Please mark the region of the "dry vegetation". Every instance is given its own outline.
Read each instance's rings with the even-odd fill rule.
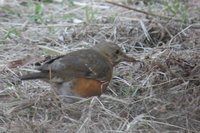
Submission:
[[[200,24],[198,23],[200,15],[200,8],[195,5],[200,5],[199,0],[185,0],[181,2],[178,0],[169,1],[165,0],[161,1],[155,0],[138,0],[116,1],[115,2],[148,12],[147,14],[113,5],[100,0],[72,0],[60,2],[45,0],[48,2],[41,2],[29,0],[1,0],[0,15],[0,127],[0,132],[5,132],[28,133],[35,132],[44,133],[48,132],[69,133],[75,132],[82,133],[121,133],[125,132],[132,133],[178,132],[183,133],[196,133],[200,132],[200,65]],[[107,92],[100,97],[94,97],[87,99],[83,99],[77,103],[71,104],[60,103],[57,96],[53,94],[48,84],[41,81],[27,81],[23,82],[19,81],[18,76],[34,70],[35,65],[40,65],[39,62],[48,57],[66,53],[83,48],[88,48],[102,40],[112,40],[119,44],[128,54],[142,60],[143,63],[132,64],[130,63],[121,63],[115,69],[112,81]],[[151,13],[158,14],[153,16]],[[164,16],[168,18],[162,18]]]

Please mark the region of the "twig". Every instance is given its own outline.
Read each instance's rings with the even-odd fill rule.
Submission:
[[[131,10],[141,13],[152,16],[157,17],[159,17],[163,19],[171,20],[173,18],[171,17],[164,16],[157,14],[153,14],[155,13],[148,12],[141,10],[135,8],[120,4],[110,1],[106,1],[107,3],[121,7]],[[182,21],[179,19],[173,19],[176,21]]]

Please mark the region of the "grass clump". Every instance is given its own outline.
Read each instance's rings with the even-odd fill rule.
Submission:
[[[183,22],[185,23],[189,21],[188,11],[186,7],[183,2],[182,2],[179,0],[169,0],[171,1],[167,0],[163,0],[162,3],[164,5],[164,9],[168,14],[174,16],[172,17],[176,17],[178,16],[182,21]]]

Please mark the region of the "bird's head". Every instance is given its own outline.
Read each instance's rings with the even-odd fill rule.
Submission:
[[[135,62],[139,61],[134,58],[126,55],[121,49],[118,45],[112,42],[101,42],[103,43],[96,44],[93,48],[108,59],[113,66],[117,65],[119,63],[124,61],[129,62]]]

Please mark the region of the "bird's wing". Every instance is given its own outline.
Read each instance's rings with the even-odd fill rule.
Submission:
[[[48,73],[50,76],[59,78],[65,81],[71,80],[71,79],[79,77],[82,78],[89,78],[101,80],[108,80],[108,78],[111,78],[112,72],[112,67],[106,59],[99,54],[94,51],[90,50],[91,51],[85,50],[80,50],[82,51],[78,51],[72,52],[66,55],[57,57],[48,61],[38,69],[42,72],[48,72]]]

